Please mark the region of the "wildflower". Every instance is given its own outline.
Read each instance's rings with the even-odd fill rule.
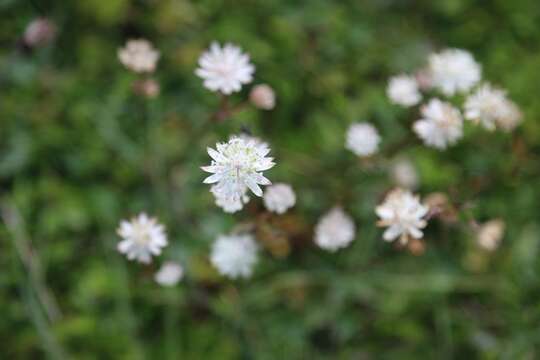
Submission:
[[[504,131],[509,132],[513,130],[521,123],[522,119],[522,114],[518,107],[515,103],[508,99],[507,98],[502,107],[501,107],[499,116],[496,118],[497,126]]]
[[[317,224],[315,228],[315,243],[321,248],[333,252],[337,251],[338,249],[347,247],[355,238],[355,225],[352,219],[339,207],[335,207],[324,215]]]
[[[118,57],[121,63],[127,68],[138,73],[150,73],[154,71],[160,55],[159,51],[155,50],[150,42],[144,39],[138,39],[136,40],[128,40],[125,47],[118,49]]]
[[[267,110],[272,110],[275,106],[275,94],[273,89],[269,85],[265,84],[260,84],[252,88],[249,98],[252,104],[256,107],[260,109]]]
[[[419,103],[421,99],[421,95],[419,91],[417,82],[415,78],[411,76],[405,75],[400,75],[391,78],[388,84],[387,89],[387,95],[392,102],[399,105],[407,107],[413,106]]]
[[[163,286],[173,286],[177,284],[183,277],[184,271],[181,265],[175,262],[167,261],[161,267],[154,277],[155,281],[159,284]]]
[[[481,225],[476,234],[477,240],[477,244],[484,249],[489,251],[493,251],[497,249],[504,235],[505,229],[505,224],[503,220],[499,219],[495,219],[487,222]]]
[[[417,187],[419,182],[419,177],[416,169],[411,161],[407,159],[403,158],[398,160],[393,163],[390,170],[392,178],[396,184],[404,188],[413,189]]]
[[[465,103],[465,118],[476,123],[481,123],[483,127],[490,131],[495,130],[498,119],[505,116],[507,113],[508,100],[504,91],[498,88],[494,88],[489,84],[484,84],[468,97]]]
[[[226,213],[234,213],[239,211],[243,209],[244,205],[248,203],[250,199],[247,195],[247,186],[242,190],[243,194],[242,196],[229,198],[222,195],[222,193],[218,191],[216,185],[213,185],[210,190],[212,194],[213,194],[215,198],[215,202],[217,206],[222,208]]]
[[[30,22],[26,28],[23,36],[23,40],[25,44],[29,47],[34,47],[47,45],[49,43],[55,38],[57,32],[57,28],[55,24],[50,20],[46,18],[36,18]]]
[[[266,190],[264,194],[264,204],[267,209],[274,212],[278,214],[282,214],[295,205],[296,199],[295,193],[290,185],[282,183],[277,183],[277,184],[269,186]]]
[[[234,279],[240,277],[248,278],[252,275],[253,269],[258,259],[257,254],[258,248],[252,236],[247,234],[243,235],[222,235],[217,238],[212,247],[210,260],[214,267],[223,275]]]
[[[255,68],[250,62],[249,55],[243,53],[239,47],[227,42],[222,48],[217,42],[213,42],[209,50],[203,53],[198,62],[200,67],[195,70],[196,75],[204,80],[204,86],[208,89],[215,92],[218,91],[226,95],[230,95],[231,93],[240,91],[243,84],[247,84],[251,82]]]
[[[422,118],[414,123],[413,129],[426,145],[440,149],[444,149],[449,145],[454,144],[458,139],[462,137],[462,130],[463,122],[459,110],[454,107],[450,103],[443,102],[438,99],[432,99],[429,103],[421,108]]]
[[[117,231],[118,235],[123,239],[118,245],[118,251],[126,255],[129,260],[136,260],[142,263],[150,263],[152,255],[161,255],[161,249],[168,244],[165,232],[163,225],[159,224],[155,218],[149,218],[144,212],[129,221],[121,221],[120,225]]]
[[[414,196],[410,191],[397,188],[389,193],[382,204],[376,207],[375,211],[380,219],[378,226],[388,227],[383,234],[384,241],[393,241],[399,237],[401,244],[406,244],[409,240],[409,238],[420,239],[424,236],[422,230],[427,224],[426,220],[422,219],[428,214],[429,207],[421,204],[418,196]]]
[[[376,128],[372,125],[368,123],[355,123],[350,126],[346,135],[346,142],[345,147],[354,153],[359,156],[368,156],[372,155],[378,151],[378,146],[380,142],[380,137]]]
[[[429,68],[432,78],[433,86],[438,88],[447,96],[451,96],[458,92],[465,92],[472,88],[481,79],[481,68],[470,53],[464,50],[458,49],[448,49],[441,52],[430,55],[428,60],[429,64]]]

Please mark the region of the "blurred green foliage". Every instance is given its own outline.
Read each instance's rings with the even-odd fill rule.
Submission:
[[[540,264],[538,257],[540,234],[540,113],[540,2],[536,0],[368,0],[364,1],[208,0],[122,0],[44,1],[2,0],[0,36],[0,185],[2,220],[0,227],[0,290],[2,357],[9,359],[51,358],[190,359],[409,359],[428,358],[533,359],[540,356]],[[384,93],[388,76],[418,68],[431,51],[449,46],[469,49],[482,65],[485,78],[504,87],[524,111],[525,121],[513,135],[468,129],[465,139],[446,153],[414,145],[396,155],[413,159],[420,173],[422,194],[440,190],[471,204],[470,215],[481,221],[500,216],[508,225],[501,248],[494,255],[478,252],[470,231],[433,222],[426,230],[427,253],[417,257],[382,242],[373,209],[392,184],[384,167],[364,167],[342,146],[345,129],[352,121],[369,120],[381,130],[384,146],[400,142],[409,131],[406,124],[416,113],[389,105]],[[230,216],[215,206],[199,167],[209,161],[205,148],[245,127],[270,143],[278,165],[268,173],[270,179],[294,184],[299,200],[292,216],[307,229],[330,207],[340,202],[354,217],[360,231],[350,249],[327,255],[308,243],[295,244],[288,258],[275,258],[265,252],[252,280],[232,282],[219,277],[207,262],[210,241],[251,216],[252,209]],[[235,42],[250,54],[257,68],[256,83],[267,82],[277,91],[278,107],[270,112],[248,110],[217,126],[208,119],[219,103],[194,74],[198,55],[214,40]],[[157,262],[173,258],[187,267],[187,279],[173,289],[160,288],[151,278],[158,264],[146,267],[129,262],[115,251],[117,222],[144,209],[166,223],[171,244]],[[162,94],[152,101],[135,97],[130,86],[135,76],[118,64],[116,50],[130,37],[148,37],[162,53],[156,74]],[[20,38],[28,22],[44,14],[58,25],[58,36],[50,46],[33,50],[20,47]],[[238,101],[247,96],[247,90],[233,97]]]

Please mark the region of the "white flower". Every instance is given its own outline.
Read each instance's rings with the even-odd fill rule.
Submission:
[[[247,195],[247,187],[244,186],[243,195],[239,197],[228,198],[222,195],[222,193],[218,191],[215,184],[210,190],[212,194],[213,194],[215,198],[215,202],[217,206],[222,208],[226,213],[234,213],[243,209],[244,205],[248,203],[250,199]]]
[[[500,243],[505,231],[505,224],[503,220],[499,219],[495,219],[487,222],[480,226],[477,232],[477,244],[484,249],[489,251],[493,251],[497,249]]]
[[[214,174],[205,179],[204,183],[210,184],[217,183],[214,187],[213,193],[218,194],[219,198],[225,201],[236,201],[244,196],[246,192],[246,187],[250,189],[256,196],[262,196],[263,192],[259,185],[270,185],[271,183],[267,178],[262,175],[262,172],[271,168],[275,165],[273,158],[265,156],[271,151],[266,143],[259,142],[254,139],[248,139],[237,137],[230,139],[227,143],[218,143],[216,146],[217,150],[210,148],[206,149],[213,160],[210,166],[201,167],[203,170]]]
[[[354,153],[359,156],[369,156],[377,152],[380,141],[380,137],[376,128],[372,125],[368,123],[355,123],[350,126],[346,135],[346,142],[345,147]]]
[[[339,207],[335,207],[327,213],[320,219],[315,228],[315,243],[321,248],[333,252],[337,251],[338,249],[347,247],[355,238],[355,225],[352,219]]]
[[[443,102],[438,99],[432,99],[429,103],[421,108],[422,118],[414,123],[413,128],[419,137],[423,140],[426,145],[440,149],[444,149],[449,145],[454,144],[458,139],[462,137],[462,130],[463,122],[459,110],[454,107],[449,103]]]
[[[277,184],[269,186],[266,190],[264,194],[264,204],[267,209],[276,213],[281,214],[285,213],[288,209],[294,206],[296,202],[296,197],[294,192],[291,186],[287,184],[281,183],[277,183]]]
[[[249,99],[254,106],[260,109],[267,110],[272,110],[275,106],[275,94],[273,88],[266,84],[261,84],[253,87],[250,93]]]
[[[505,91],[497,88],[493,88],[490,84],[484,84],[476,90],[473,94],[469,95],[465,103],[465,118],[476,123],[481,123],[483,127],[489,130],[495,130],[498,119],[504,116],[507,112],[507,104],[508,102]]]
[[[415,78],[411,76],[405,75],[400,75],[391,78],[388,84],[387,89],[387,95],[393,103],[407,107],[413,106],[419,103],[422,97],[420,93],[418,88],[418,84]]]
[[[376,213],[380,218],[378,226],[388,227],[382,236],[385,241],[393,241],[399,237],[402,244],[406,244],[410,237],[417,239],[422,238],[423,233],[420,229],[424,228],[427,224],[426,220],[422,219],[428,214],[429,207],[421,204],[418,196],[414,196],[410,191],[397,188],[389,193],[382,204],[376,207]]]
[[[121,221],[119,228],[117,230],[118,235],[123,239],[117,247],[120,252],[126,255],[129,260],[136,260],[142,263],[150,263],[152,255],[161,255],[161,249],[168,244],[165,232],[163,225],[159,224],[155,218],[149,218],[144,212],[129,221]]]
[[[258,247],[252,236],[247,235],[222,235],[217,238],[212,247],[210,258],[211,263],[221,274],[234,279],[240,277],[249,278],[252,274],[253,268],[258,259],[257,254]]]
[[[448,49],[441,52],[430,55],[428,60],[429,64],[429,69],[431,73],[433,85],[441,90],[446,96],[451,96],[458,92],[465,92],[472,88],[481,78],[481,68],[470,53],[464,50],[458,49]]]
[[[226,95],[240,91],[243,84],[247,84],[251,82],[255,68],[250,62],[249,55],[243,53],[239,47],[228,43],[221,47],[217,42],[213,42],[209,50],[203,53],[198,62],[200,67],[196,69],[196,75],[204,80],[204,86],[212,91],[218,91]]]
[[[184,271],[181,265],[175,262],[167,261],[161,267],[154,277],[155,281],[159,284],[163,286],[173,286],[177,284],[183,277]]]
[[[419,182],[419,178],[416,169],[411,161],[407,159],[400,159],[393,163],[391,169],[391,174],[392,178],[396,184],[402,187],[409,189],[413,189],[417,187]]]
[[[503,130],[508,132],[514,130],[521,122],[522,118],[522,114],[518,107],[515,103],[508,99],[507,98],[500,110],[500,113],[496,120],[499,127]]]
[[[159,52],[153,48],[152,44],[149,41],[142,39],[130,40],[126,43],[125,47],[118,50],[118,57],[120,61],[124,66],[133,71],[139,73],[148,72],[152,72],[155,70],[157,62],[160,56]]]

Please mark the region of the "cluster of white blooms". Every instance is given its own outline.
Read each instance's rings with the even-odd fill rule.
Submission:
[[[340,207],[335,207],[323,216],[322,216],[315,228],[315,243],[321,248],[328,251],[334,252],[341,248],[347,247],[355,238],[355,225],[351,217],[346,214]]]
[[[401,243],[406,244],[410,237],[417,239],[422,238],[423,234],[421,230],[428,224],[424,218],[429,211],[429,207],[421,204],[418,196],[414,196],[410,191],[397,188],[389,193],[382,204],[376,207],[376,213],[380,219],[378,226],[388,227],[383,234],[384,241],[393,241],[399,237]]]
[[[394,103],[402,106],[407,107],[413,106],[419,103],[422,97],[419,91],[419,87],[416,78],[411,76],[405,75],[400,75],[391,78],[388,84],[387,91],[387,95],[390,100]]]
[[[431,75],[432,85],[437,88],[445,95],[451,96],[459,92],[463,93],[471,89],[481,78],[481,68],[470,53],[464,50],[458,49],[447,49],[431,55],[428,60],[429,64],[429,68]]]
[[[294,206],[296,202],[296,196],[291,186],[287,184],[282,183],[278,183],[268,187],[264,194],[264,204],[267,210],[274,212],[278,214],[283,214],[290,208]]]
[[[460,111],[450,104],[437,99],[431,99],[429,103],[421,108],[422,118],[414,123],[413,128],[419,137],[423,140],[426,145],[440,149],[444,149],[449,145],[453,144],[462,137],[463,131],[462,132],[463,123]]]
[[[215,241],[212,246],[210,260],[214,267],[223,275],[234,279],[240,277],[247,278],[252,275],[254,266],[258,259],[257,251],[258,247],[252,236],[247,234],[242,235],[220,235]]]
[[[199,67],[196,71],[196,75],[204,80],[204,86],[209,90],[227,95],[240,91],[243,85],[252,82],[255,67],[250,62],[249,55],[246,54],[237,46],[227,43],[222,47],[216,42],[212,42],[209,50],[203,53],[199,60]]]
[[[376,128],[372,125],[368,123],[355,123],[350,126],[347,132],[345,146],[354,153],[359,156],[369,156],[374,154],[378,151],[378,147],[380,142],[380,137]]]
[[[127,68],[138,73],[149,73],[154,71],[160,55],[159,51],[155,50],[150,42],[144,39],[139,39],[137,40],[128,40],[125,47],[118,49],[118,57],[121,63]]]
[[[121,221],[120,225],[117,231],[118,234],[123,240],[119,242],[117,247],[120,252],[126,255],[129,260],[136,260],[142,263],[150,263],[152,256],[161,254],[161,249],[168,244],[167,239],[163,225],[159,224],[155,218],[148,217],[144,212],[129,221]]]
[[[163,286],[173,286],[177,284],[182,278],[184,273],[183,267],[179,264],[171,261],[167,261],[162,265],[158,271],[154,276],[155,281],[159,284]]]

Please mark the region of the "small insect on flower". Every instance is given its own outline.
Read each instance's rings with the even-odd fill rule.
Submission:
[[[198,62],[199,66],[194,73],[204,80],[204,86],[209,90],[227,95],[240,91],[243,85],[252,81],[255,68],[250,62],[250,57],[246,54],[237,46],[227,43],[222,47],[216,42],[213,42],[208,50],[202,54]]]
[[[159,51],[155,50],[150,42],[144,39],[139,39],[135,40],[128,40],[125,47],[118,49],[118,57],[121,63],[127,68],[137,73],[150,73],[154,71],[160,55]]]
[[[384,241],[394,241],[397,237],[403,245],[407,243],[411,237],[415,239],[421,239],[423,235],[422,229],[427,225],[427,221],[423,218],[428,214],[429,207],[421,204],[418,196],[414,196],[410,191],[397,188],[389,193],[382,204],[376,207],[375,211],[380,219],[376,225],[383,227],[388,227],[383,234]]]
[[[160,267],[159,271],[155,274],[154,278],[157,283],[163,286],[174,286],[183,278],[184,271],[181,265],[175,262],[167,261]]]
[[[335,207],[324,215],[317,224],[315,228],[315,243],[321,248],[328,251],[333,252],[346,247],[354,240],[356,231],[354,222],[351,217],[346,214],[340,207]]]
[[[119,252],[125,254],[129,260],[136,260],[142,263],[150,263],[152,256],[161,255],[161,249],[168,244],[164,226],[158,223],[156,219],[148,217],[144,212],[129,221],[121,221],[119,228],[117,230],[118,235],[123,239],[117,246]]]
[[[346,135],[346,142],[345,147],[354,153],[359,156],[369,156],[374,154],[378,151],[378,147],[380,142],[380,137],[376,128],[372,125],[368,123],[354,123],[349,128]]]
[[[448,146],[453,144],[462,137],[463,133],[462,129],[463,125],[463,121],[459,110],[454,107],[450,104],[437,99],[432,99],[429,103],[421,108],[422,118],[414,123],[413,129],[426,145],[434,147],[440,150],[444,149]]]
[[[296,202],[296,196],[291,186],[287,184],[282,183],[278,183],[268,187],[264,194],[264,204],[267,209],[278,214],[283,214],[290,208],[294,206]]]
[[[257,256],[258,247],[252,236],[247,234],[242,235],[222,235],[217,238],[212,246],[210,261],[220,274],[233,279],[241,277],[248,278],[252,275],[254,267],[258,260],[258,254]]]
[[[401,106],[408,107],[413,106],[419,103],[422,97],[419,91],[418,84],[415,78],[411,76],[405,75],[400,75],[391,78],[388,84],[387,89],[387,95],[390,100],[394,103]]]
[[[447,49],[431,55],[428,60],[430,73],[432,78],[433,86],[439,89],[445,96],[451,96],[458,92],[462,93],[471,89],[481,78],[481,66],[477,63],[469,52],[459,49]]]
[[[212,159],[211,165],[202,167],[202,170],[213,174],[203,181],[207,184],[214,184],[212,192],[222,201],[235,202],[244,197],[246,193],[246,188],[250,189],[255,195],[261,197],[264,193],[259,185],[271,185],[270,180],[263,176],[262,172],[271,168],[275,165],[272,158],[267,156],[270,151],[268,145],[251,138],[234,137],[225,143],[218,143],[215,150],[211,148],[207,149],[208,153]]]

